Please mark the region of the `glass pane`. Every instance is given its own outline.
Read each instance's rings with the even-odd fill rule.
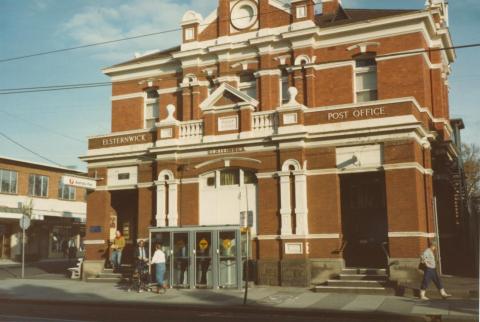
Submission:
[[[48,196],[48,177],[43,176],[41,181],[42,181],[42,189],[41,196],[46,197]]]
[[[185,288],[189,288],[189,281],[190,273],[189,266],[190,260],[189,237],[188,233],[174,233],[174,259],[173,276],[174,278],[173,285],[177,287]]]
[[[1,189],[0,187],[1,192],[7,193],[10,192],[10,172],[8,171],[3,170],[0,172],[1,178]]]
[[[367,89],[376,89],[377,87],[377,76],[376,71],[371,71],[373,72],[359,73],[356,76],[356,81],[357,91],[359,91]]]
[[[212,253],[212,236],[210,232],[196,232],[196,286],[202,288],[209,288],[213,287],[213,282],[211,265]]]
[[[281,84],[282,94],[282,102],[288,102],[289,100],[289,94],[288,90],[289,86],[288,82],[288,78],[282,78]]]
[[[11,173],[10,189],[10,193],[16,193],[17,191],[17,172],[13,171]]]
[[[257,179],[255,174],[253,172],[249,171],[244,171],[244,183],[247,184],[253,184],[257,183]]]
[[[257,98],[257,90],[256,86],[252,86],[242,89],[241,91],[252,98]]]
[[[219,261],[219,279],[220,287],[228,288],[231,287],[237,287],[238,282],[237,279],[237,269],[238,265],[236,256],[237,252],[237,248],[235,236],[235,231],[221,231],[219,234],[219,252],[220,256]]]
[[[29,195],[34,195],[34,189],[35,177],[34,175],[30,175],[29,178],[29,186],[28,191]]]
[[[222,170],[220,174],[220,183],[222,186],[225,185],[238,185],[239,183],[239,170],[237,169],[225,169],[227,170]]]
[[[73,187],[69,187],[69,200],[75,200],[75,188]]]
[[[146,121],[146,128],[151,128],[155,127],[156,119],[150,119]]]
[[[357,93],[357,102],[365,102],[377,100],[377,91],[373,90],[374,91],[366,91]]]
[[[170,267],[171,249],[170,232],[162,232],[160,233],[156,233],[152,234],[152,243],[150,246],[150,253],[152,257],[155,251],[157,245],[160,245],[162,251],[164,252],[166,261],[166,270],[164,274],[164,278],[163,285],[169,285],[170,277]],[[155,274],[156,270],[155,266],[153,264],[152,271],[152,281],[156,282],[156,278]]]
[[[367,59],[362,59],[356,60],[356,67],[363,67],[376,66],[376,62],[375,58],[371,58]]]
[[[34,176],[34,184],[33,195],[36,196],[41,196],[41,190],[42,186],[41,177],[37,176]]]

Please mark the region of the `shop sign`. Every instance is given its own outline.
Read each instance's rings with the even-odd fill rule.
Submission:
[[[62,176],[62,183],[66,185],[82,188],[91,189],[95,189],[96,187],[96,181],[93,179],[76,177],[74,176]]]
[[[341,120],[345,121],[348,120],[364,118],[370,118],[381,117],[386,116],[385,107],[377,107],[357,108],[357,109],[338,112],[328,112],[328,121],[332,121]]]
[[[242,147],[231,147],[229,148],[224,148],[214,149],[208,150],[208,154],[210,155],[227,154],[240,152],[244,152],[246,148]]]

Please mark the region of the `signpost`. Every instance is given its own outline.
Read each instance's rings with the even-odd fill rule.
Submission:
[[[247,211],[249,210],[240,212],[240,223],[243,228],[245,228],[246,232],[246,255],[245,282],[245,286],[244,299],[243,304],[246,305],[247,301],[248,292],[249,272],[249,231],[250,229],[253,225],[253,211]],[[247,205],[248,207],[248,202]]]
[[[25,270],[25,232],[30,226],[31,222],[30,217],[25,214],[23,214],[19,222],[20,227],[22,230],[22,269],[21,276],[22,280],[24,278]]]

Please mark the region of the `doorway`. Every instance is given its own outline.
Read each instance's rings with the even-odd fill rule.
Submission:
[[[150,252],[152,252],[156,244],[160,243],[166,255],[166,264],[165,283],[175,288],[217,289],[222,288],[241,288],[242,271],[244,258],[240,249],[242,237],[239,226],[206,226],[202,227],[176,228],[150,228]]]
[[[347,267],[377,268],[385,268],[388,263],[386,252],[388,252],[388,226],[386,204],[386,194],[385,177],[384,172],[368,172],[370,173],[346,174],[340,176],[342,220],[342,227],[344,242],[346,243],[343,255]]]

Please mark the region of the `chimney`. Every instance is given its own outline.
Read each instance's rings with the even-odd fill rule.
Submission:
[[[322,14],[325,15],[333,15],[337,13],[341,6],[341,0],[322,0]]]

